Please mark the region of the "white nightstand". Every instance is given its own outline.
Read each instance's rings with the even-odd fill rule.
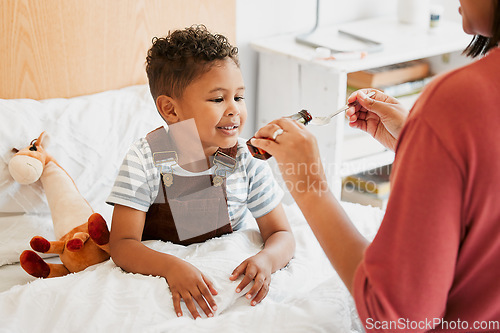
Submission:
[[[348,73],[416,59],[427,59],[430,63],[432,73],[439,73],[469,62],[460,54],[472,38],[462,31],[461,25],[452,22],[442,21],[439,28],[431,32],[423,28],[399,23],[395,17],[385,17],[353,22],[338,27],[343,30],[376,41],[383,43],[383,51],[369,54],[364,59],[350,60],[315,60],[315,49],[295,42],[295,35],[278,36],[253,42],[252,46],[259,54],[257,121],[258,128],[277,118],[295,113],[302,109],[306,109],[314,115],[324,116],[346,103],[346,85]],[[354,131],[345,125],[345,118],[339,114],[330,125],[322,127],[309,126],[309,130],[316,135],[325,169],[333,192],[339,197],[341,186],[341,178],[346,175],[388,164],[393,161],[394,154],[384,148],[372,138],[360,131]],[[414,100],[408,100],[407,104],[410,108]]]

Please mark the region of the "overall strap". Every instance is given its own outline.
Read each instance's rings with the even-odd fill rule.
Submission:
[[[177,148],[174,141],[173,141],[168,133],[164,127],[160,127],[147,134],[146,139],[148,143],[153,154],[153,159],[156,164],[155,155],[156,153],[171,152],[175,153],[177,156]],[[159,163],[161,156],[156,156]]]
[[[236,167],[237,162],[235,157],[237,152],[237,143],[235,146],[228,148],[218,148],[211,160],[211,161],[215,168],[214,171],[214,176],[212,180],[214,186],[225,186],[225,181],[228,175],[232,173]]]
[[[228,156],[229,156],[234,159],[235,157],[236,159],[237,149],[238,143],[236,143],[233,147],[227,148],[221,148],[219,147],[216,153],[217,155],[217,152],[220,152]]]

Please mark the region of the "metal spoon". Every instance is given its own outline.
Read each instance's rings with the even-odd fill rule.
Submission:
[[[347,110],[354,103],[350,103],[345,105],[339,109],[328,116],[318,117],[313,117],[313,118],[310,123],[312,125],[321,126],[329,124],[332,118],[337,115]],[[366,95],[370,97],[374,96],[376,92],[372,91]]]

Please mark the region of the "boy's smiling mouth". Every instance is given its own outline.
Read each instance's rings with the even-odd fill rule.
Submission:
[[[228,124],[230,125],[222,126],[217,126],[216,128],[226,135],[233,135],[237,134],[239,126],[240,125],[232,124]]]

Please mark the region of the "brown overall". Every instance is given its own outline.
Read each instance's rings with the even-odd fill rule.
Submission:
[[[228,213],[226,187],[226,180],[227,170],[232,171],[236,163],[235,157],[237,150],[237,144],[233,148],[219,149],[211,160],[211,165],[216,164],[216,175],[223,175],[214,177],[212,175],[184,176],[175,175],[170,171],[165,172],[164,168],[160,169],[161,174],[158,195],[146,214],[146,219],[142,236],[142,240],[155,240],[170,241],[177,244],[186,245],[200,242],[232,232],[232,229]],[[154,163],[159,168],[164,161],[178,162],[175,143],[164,128],[161,127],[147,134],[146,138],[153,154]]]

